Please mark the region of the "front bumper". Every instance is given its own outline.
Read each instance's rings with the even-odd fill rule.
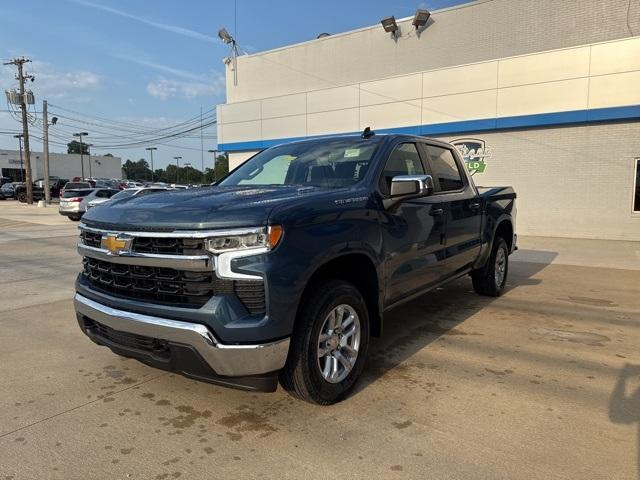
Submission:
[[[289,338],[262,344],[221,344],[205,325],[130,312],[113,308],[94,301],[80,294],[75,294],[74,305],[79,323],[84,333],[97,343],[108,347],[116,353],[138,359],[155,367],[180,373],[192,378],[217,384],[251,390],[274,391],[277,385],[277,373],[284,365],[289,351]]]

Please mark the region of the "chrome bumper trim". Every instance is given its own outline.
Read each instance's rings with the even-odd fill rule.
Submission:
[[[284,365],[288,354],[290,338],[263,344],[239,345],[221,344],[205,325],[168,319],[130,312],[112,308],[89,299],[77,293],[74,298],[75,311],[89,318],[119,331],[160,339],[192,346],[217,374],[224,376],[240,376],[255,375],[280,370]]]
[[[89,246],[78,242],[77,248],[80,255],[113,263],[132,265],[153,266],[180,270],[199,271],[212,271],[214,264],[212,258],[206,255],[196,256],[174,255],[141,253],[137,252],[121,252],[117,255],[111,254],[108,250]]]

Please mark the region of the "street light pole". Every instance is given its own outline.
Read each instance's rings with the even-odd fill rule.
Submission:
[[[20,167],[21,174],[21,180],[23,183],[25,182],[24,175],[23,161],[22,146],[22,140],[23,134],[17,134],[13,137],[19,139],[20,162],[21,168]]]
[[[156,148],[158,147],[147,147],[146,150],[150,152],[151,170],[151,181],[154,182],[154,172],[153,155],[153,151],[158,149]]]
[[[179,182],[179,160],[183,158],[180,156],[174,156],[176,157],[172,157],[176,160],[177,171],[176,169],[176,184],[180,183]]]
[[[83,149],[82,137],[85,136],[89,135],[88,134],[87,132],[79,132],[72,135],[75,137],[79,137],[80,141],[80,145],[81,165],[81,171],[82,177],[81,181],[84,181],[84,170]]]

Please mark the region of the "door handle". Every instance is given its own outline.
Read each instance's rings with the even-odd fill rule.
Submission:
[[[469,204],[469,208],[472,210],[476,210],[480,208],[480,203],[476,202]]]
[[[434,216],[439,216],[443,214],[444,212],[445,211],[441,208],[435,208],[437,209],[432,209],[429,213],[429,215]]]

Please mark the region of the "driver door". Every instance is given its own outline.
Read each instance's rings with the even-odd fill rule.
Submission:
[[[390,305],[437,283],[442,278],[445,255],[444,235],[446,218],[442,202],[437,197],[428,196],[401,201],[390,208],[385,210],[381,217],[381,224],[384,246],[385,278],[386,282],[385,305]],[[383,197],[388,197],[392,178],[399,175],[418,175],[431,174],[428,168],[428,163],[415,143],[400,143],[393,148],[387,160],[380,179],[380,191]]]

